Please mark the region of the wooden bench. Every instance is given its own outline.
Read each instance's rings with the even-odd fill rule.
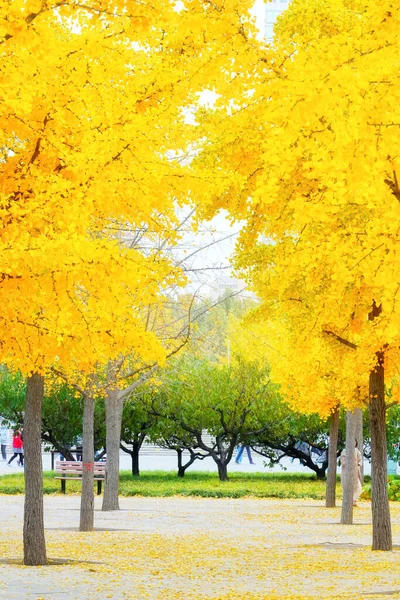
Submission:
[[[61,489],[62,493],[66,494],[66,480],[82,480],[83,462],[79,461],[56,461],[56,471],[57,476],[54,478],[61,480]],[[93,462],[91,468],[93,469],[94,479],[97,483],[97,494],[100,495],[102,490],[102,483],[105,478],[105,472],[106,462]]]

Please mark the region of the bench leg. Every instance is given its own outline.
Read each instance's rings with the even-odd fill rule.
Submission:
[[[101,495],[102,487],[102,482],[103,481],[99,480],[97,482],[97,495]]]
[[[61,489],[62,493],[66,494],[66,481],[63,479],[61,479]]]

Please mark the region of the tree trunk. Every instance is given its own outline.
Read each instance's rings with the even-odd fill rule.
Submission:
[[[178,474],[177,472],[178,477],[184,477],[186,471],[195,461],[198,457],[194,451],[190,448],[187,448],[190,454],[190,458],[184,465],[182,461],[183,451],[183,450],[179,448],[174,448],[177,452],[178,456]]]
[[[370,373],[369,386],[369,399],[371,447],[371,467],[372,515],[373,533],[372,550],[379,550],[388,551],[392,550],[392,539],[390,513],[388,497],[387,470],[386,413],[384,391],[384,352],[377,352],[377,364],[374,370]]]
[[[342,467],[343,478],[342,483],[343,493],[341,519],[341,524],[353,524],[353,505],[354,483],[355,471],[354,467],[355,459],[355,431],[356,421],[354,412],[348,411],[346,414],[346,437],[345,460],[344,472]]]
[[[328,470],[326,486],[326,508],[332,508],[336,506],[336,493],[337,471],[337,453],[338,439],[339,417],[339,410],[338,406],[331,415],[329,441],[328,466]]]
[[[142,432],[132,441],[126,443],[132,444],[132,450],[129,449],[124,443],[120,442],[120,447],[123,451],[131,456],[131,462],[132,466],[131,468],[132,472],[132,476],[139,476],[140,474],[139,464],[140,450],[144,441],[146,434]]]
[[[132,476],[138,476],[140,475],[139,462],[139,455],[140,449],[142,444],[139,442],[133,442],[132,447],[131,457],[132,461]]]
[[[107,389],[106,406],[106,440],[107,456],[104,494],[102,508],[103,511],[119,510],[119,498],[118,496],[119,476],[120,445],[123,401],[119,396],[119,389]]]
[[[318,465],[316,465],[315,470],[317,480],[325,480],[326,476],[326,470],[327,464],[325,461],[320,468]]]
[[[26,406],[25,408],[24,429],[25,478],[24,526],[23,530],[24,552],[24,564],[30,566],[43,565],[47,564],[44,528],[43,499],[43,476],[41,446],[41,430],[42,406],[44,391],[44,377],[36,373],[27,378]]]
[[[361,484],[364,485],[364,454],[363,452],[364,448],[363,425],[363,413],[362,409],[355,409],[356,417],[356,429],[355,436],[358,448],[361,453],[362,457],[361,470]]]
[[[228,481],[227,463],[226,465],[226,463],[222,461],[217,461],[219,480],[222,481]]]
[[[182,449],[178,448],[176,449],[178,461],[178,471],[177,476],[180,477],[184,477],[185,473],[185,468],[183,468],[182,461],[182,456],[183,452]]]
[[[80,513],[80,531],[92,531],[94,526],[94,471],[94,419],[95,401],[90,393],[84,396],[83,429],[82,434],[83,448],[82,483],[82,487]]]

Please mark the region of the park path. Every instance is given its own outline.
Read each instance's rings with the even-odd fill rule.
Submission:
[[[291,599],[304,600],[326,598],[347,600],[400,598],[400,549],[390,553],[374,553],[370,551],[371,530],[369,502],[356,509],[354,526],[339,526],[340,509],[325,509],[321,502],[309,500],[156,498],[122,498],[120,512],[102,513],[96,497],[96,531],[90,534],[77,532],[79,517],[79,496],[45,496],[46,534],[49,558],[70,562],[39,568],[24,567],[14,563],[22,557],[22,530],[23,496],[0,496],[0,598],[45,600],[122,598],[129,599],[196,600],[205,599],[222,600]],[[392,510],[395,541],[400,544],[400,507],[394,505]]]

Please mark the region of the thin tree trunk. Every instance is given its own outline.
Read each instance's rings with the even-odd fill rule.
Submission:
[[[140,454],[140,450],[143,444],[146,434],[142,432],[137,436],[135,440],[130,442],[125,442],[132,444],[132,450],[130,450],[121,440],[120,447],[123,451],[131,456],[131,464],[132,476],[139,476],[140,474],[139,462]]]
[[[44,391],[44,377],[36,373],[27,378],[26,407],[25,406],[24,428],[25,477],[24,526],[23,530],[24,552],[24,564],[30,566],[47,565],[46,549],[44,529],[43,496],[43,476],[41,446],[41,430],[42,406]]]
[[[178,474],[177,472],[178,477],[184,477],[186,471],[195,461],[198,457],[194,451],[192,449],[188,448],[188,450],[190,454],[190,458],[184,465],[182,459],[183,454],[183,450],[181,449],[177,449],[176,447],[176,449],[178,456]]]
[[[384,392],[384,353],[380,351],[377,355],[377,367],[370,373],[369,386],[369,393],[370,399],[369,403],[371,444],[371,456],[372,462],[371,466],[372,514],[373,533],[372,550],[379,550],[388,551],[392,550],[392,538],[387,479],[387,452],[386,429],[386,412]]]
[[[84,405],[83,418],[83,429],[82,433],[83,447],[82,486],[81,501],[80,512],[80,531],[92,531],[94,526],[94,491],[93,487],[94,481],[94,419],[95,401],[91,394],[85,394],[83,401]]]
[[[343,479],[342,483],[343,493],[341,519],[341,524],[353,524],[353,502],[355,470],[354,466],[355,462],[355,431],[356,421],[354,412],[348,411],[346,414],[346,437],[345,460],[345,468],[342,467]]]
[[[139,454],[141,446],[141,443],[137,442],[133,442],[132,447],[131,457],[132,461],[132,476],[140,476],[139,459]]]
[[[182,461],[182,456],[183,452],[181,448],[176,448],[178,463],[178,471],[177,476],[180,477],[184,477],[185,473],[185,469],[183,468]]]
[[[355,409],[356,417],[356,429],[355,436],[358,448],[362,456],[361,469],[361,483],[363,486],[364,482],[364,448],[363,425],[363,413],[362,409]]]
[[[337,472],[337,452],[338,440],[339,418],[339,410],[338,406],[331,415],[330,426],[329,442],[328,465],[328,470],[326,486],[326,508],[332,508],[336,506],[336,494]]]
[[[106,439],[107,457],[106,468],[105,485],[102,508],[103,511],[119,510],[119,499],[118,495],[119,479],[120,447],[123,400],[119,397],[119,393],[118,389],[110,389],[107,391],[106,404]]]

